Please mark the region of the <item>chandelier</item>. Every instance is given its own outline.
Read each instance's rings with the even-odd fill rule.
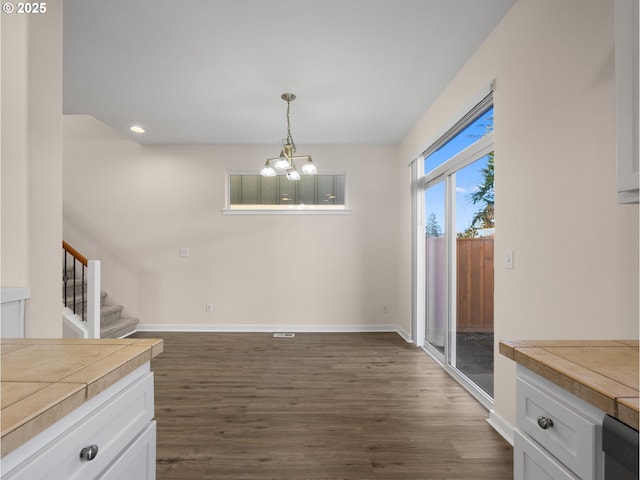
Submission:
[[[287,110],[286,114],[287,124],[287,137],[283,141],[283,145],[279,157],[267,159],[264,166],[261,171],[262,176],[269,177],[277,176],[278,172],[286,173],[286,178],[293,181],[300,180],[300,173],[297,169],[294,161],[305,161],[301,168],[302,174],[309,175],[316,174],[317,170],[309,155],[295,156],[296,147],[291,134],[290,123],[290,103],[296,99],[296,95],[292,93],[282,93],[281,98],[287,102]]]

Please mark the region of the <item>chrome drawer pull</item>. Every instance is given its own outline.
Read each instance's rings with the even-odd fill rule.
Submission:
[[[541,429],[545,430],[553,426],[553,421],[549,418],[547,418],[543,416],[539,416],[537,419],[538,424]]]
[[[98,452],[98,446],[94,444],[94,445],[89,446],[82,449],[80,453],[80,459],[83,460],[88,461],[92,461],[97,456]]]

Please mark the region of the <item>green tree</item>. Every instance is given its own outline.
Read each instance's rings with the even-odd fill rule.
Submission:
[[[492,151],[488,156],[487,166],[481,170],[483,177],[483,181],[478,190],[469,195],[469,199],[474,205],[479,204],[484,206],[476,212],[471,221],[470,225],[465,231],[458,234],[458,237],[465,238],[473,238],[477,236],[477,233],[479,229],[493,228],[495,224],[494,205],[494,154]]]
[[[442,237],[443,235],[441,227],[438,222],[435,213],[432,212],[428,217],[426,222],[425,231],[427,237],[433,238],[438,237]]]

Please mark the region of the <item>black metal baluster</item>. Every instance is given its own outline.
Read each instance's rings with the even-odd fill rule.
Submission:
[[[68,277],[67,262],[68,254],[65,249],[64,254],[64,270],[63,274],[64,294],[64,306],[68,308],[68,297],[67,299],[68,294],[67,289]]]
[[[77,305],[76,286],[77,285],[76,278],[76,263],[77,261],[74,256],[73,265],[73,312],[77,314]]]
[[[82,321],[86,322],[87,320],[87,312],[85,308],[85,272],[86,268],[83,264],[82,267],[82,282],[81,286],[82,292],[81,297],[82,295],[82,301],[81,305],[82,311],[82,316],[81,314]]]

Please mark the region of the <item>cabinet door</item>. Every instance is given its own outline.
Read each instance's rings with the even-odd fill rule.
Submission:
[[[527,438],[516,429],[514,433],[514,480],[580,480],[574,475],[555,459],[542,449]]]
[[[155,480],[156,476],[156,423],[154,420],[134,441],[110,467],[98,477],[101,480]]]
[[[639,203],[639,177],[640,149],[638,132],[640,127],[639,69],[639,38],[638,34],[640,10],[638,6],[638,0],[615,0],[615,68],[616,90],[616,114],[618,177],[618,203]]]

